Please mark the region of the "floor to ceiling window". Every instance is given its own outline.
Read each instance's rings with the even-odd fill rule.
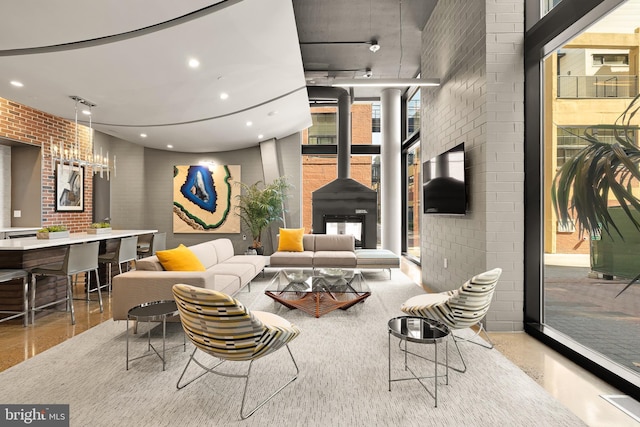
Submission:
[[[421,216],[420,203],[420,198],[422,185],[420,153],[420,139],[421,93],[418,88],[411,88],[408,92],[408,97],[405,105],[406,129],[406,137],[402,145],[402,157],[403,161],[402,170],[404,194],[403,209],[403,253],[412,261],[420,263],[421,248],[420,225]]]
[[[623,115],[629,107],[638,108],[638,77],[640,70],[640,44],[637,34],[640,29],[640,0],[589,2],[589,7],[572,0],[562,0],[544,19],[564,26],[563,19],[575,12],[574,8],[584,6],[584,14],[593,24],[576,23],[580,28],[571,39],[558,40],[563,34],[560,28],[546,27],[557,31],[558,37],[530,36],[530,46],[540,43],[540,49],[527,51],[527,124],[528,182],[542,169],[540,187],[533,185],[527,189],[529,201],[539,191],[540,208],[529,202],[527,209],[527,240],[541,242],[541,246],[527,245],[526,320],[527,331],[558,344],[565,353],[595,370],[632,394],[637,393],[640,382],[640,284],[625,288],[631,279],[640,273],[640,265],[637,261],[640,245],[640,228],[633,224],[640,221],[640,211],[632,206],[640,196],[640,181],[636,178],[640,153],[637,136],[640,120],[632,114]],[[602,206],[598,212],[590,213],[593,206]],[[535,56],[544,53],[535,65]],[[629,206],[629,214],[625,213],[624,204]],[[533,32],[545,27],[540,24]],[[536,95],[536,87],[543,89]]]
[[[405,155],[406,161],[405,167],[407,171],[406,188],[406,204],[407,208],[405,212],[407,255],[416,261],[420,260],[421,247],[420,242],[420,220],[421,216],[420,203],[420,196],[422,185],[420,157],[420,140],[418,140],[410,146]]]
[[[312,118],[312,126],[306,130],[303,136],[302,178],[302,223],[306,233],[313,232],[312,215],[312,193],[337,178],[337,106],[319,106],[311,108]],[[355,103],[351,105],[352,129],[352,154],[350,160],[350,166],[351,178],[372,189],[379,190],[380,176],[379,143],[379,105],[377,110],[372,103]],[[378,145],[378,150],[360,150],[353,146],[371,146]],[[312,153],[306,150],[310,146],[315,146]],[[381,219],[378,214],[378,224]]]

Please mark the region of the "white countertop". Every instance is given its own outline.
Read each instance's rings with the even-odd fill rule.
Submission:
[[[103,240],[154,233],[158,230],[118,230],[114,229],[112,232],[103,234],[88,234],[87,232],[71,233],[69,238],[43,239],[38,239],[34,237],[19,238],[13,239],[0,240],[0,251],[5,250],[22,251],[75,244]]]
[[[36,231],[42,228],[38,226],[39,227],[6,227],[4,228],[0,227],[0,233],[11,232],[27,232]]]

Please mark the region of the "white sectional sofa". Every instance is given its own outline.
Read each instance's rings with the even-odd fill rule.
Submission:
[[[173,299],[172,288],[174,284],[181,283],[220,291],[232,295],[249,283],[264,269],[266,257],[255,255],[235,255],[232,243],[229,239],[222,238],[194,245],[189,247],[206,269],[205,271],[165,271],[157,257],[153,256],[141,259],[136,262],[136,269],[113,277],[112,302],[112,312],[114,320],[126,320],[129,309],[146,302]]]

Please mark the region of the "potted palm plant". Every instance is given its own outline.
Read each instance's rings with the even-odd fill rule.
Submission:
[[[252,237],[252,244],[250,248],[255,249],[258,254],[263,254],[264,250],[261,239],[263,231],[272,223],[279,220],[283,220],[284,208],[284,202],[288,196],[288,191],[291,187],[286,177],[279,177],[269,184],[264,184],[260,180],[251,185],[244,183],[238,182],[241,188],[241,193],[237,196],[238,202],[236,214],[240,217],[242,221],[248,228]]]
[[[619,207],[614,208],[622,212],[622,217],[629,220],[640,233],[640,222],[637,215],[640,211],[640,200],[637,196],[640,179],[640,149],[636,140],[639,127],[631,122],[640,109],[640,95],[637,95],[613,125],[599,125],[588,128],[579,137],[589,143],[564,164],[557,173],[551,188],[552,203],[560,224],[567,226],[573,218],[578,223],[580,232],[588,232],[596,240],[603,232],[612,239],[616,236],[623,243],[624,236],[611,211],[611,201],[616,200]],[[597,129],[612,129],[615,139],[614,144],[598,140]]]

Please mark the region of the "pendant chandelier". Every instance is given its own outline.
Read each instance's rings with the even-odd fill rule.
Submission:
[[[92,108],[97,105],[78,96],[71,96],[70,98],[75,101],[75,140],[68,144],[61,140],[56,144],[51,136],[50,139],[50,156],[53,164],[58,163],[63,167],[67,164],[70,168],[73,166],[83,166],[91,170],[93,174],[99,173],[101,178],[105,175],[108,181],[112,173],[116,177],[116,155],[110,162],[109,151],[103,157],[103,151],[101,146],[98,152],[94,146],[93,141],[94,131],[92,125]],[[89,116],[89,142],[88,147],[83,149],[80,144],[79,136],[78,113],[79,105],[86,107],[82,112]]]

